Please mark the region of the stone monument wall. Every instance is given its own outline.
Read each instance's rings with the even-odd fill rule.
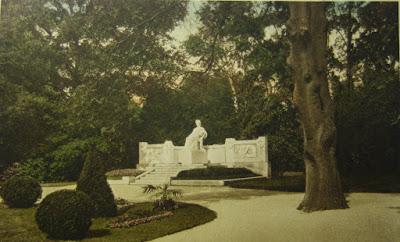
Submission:
[[[167,141],[163,144],[149,144],[146,142],[139,142],[139,161],[138,168],[145,169],[160,164],[181,164],[190,169],[191,164],[195,168],[200,164],[220,165],[228,167],[240,167],[247,168],[255,173],[268,177],[271,177],[271,169],[268,157],[268,146],[267,137],[259,137],[258,139],[252,140],[237,140],[232,138],[228,138],[225,140],[225,144],[217,144],[204,146],[205,151],[193,151],[189,154],[198,156],[202,154],[206,159],[188,159],[188,153],[189,151],[182,146],[174,146],[171,141]],[[196,152],[200,154],[193,154],[193,152]],[[204,152],[203,154],[199,153]]]

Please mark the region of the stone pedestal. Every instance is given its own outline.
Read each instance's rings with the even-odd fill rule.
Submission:
[[[207,163],[207,151],[197,150],[188,150],[187,152],[186,161],[187,159],[187,164],[203,164]]]

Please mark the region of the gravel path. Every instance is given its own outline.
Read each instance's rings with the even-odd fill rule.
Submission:
[[[207,207],[217,212],[218,218],[211,222],[194,228],[154,240],[158,242],[201,242],[205,241],[216,242],[248,242],[267,241],[278,242],[282,241],[311,242],[334,242],[338,241],[367,242],[400,242],[400,194],[352,193],[347,197],[351,209],[323,211],[306,214],[295,209],[303,197],[303,193],[288,193],[252,190],[223,187],[180,187],[184,193],[182,200],[197,203]],[[141,187],[124,185],[113,185],[112,188],[116,197],[122,197],[134,201],[143,201],[151,198],[146,196],[141,193]],[[61,188],[55,188],[45,187],[43,192],[47,193]]]

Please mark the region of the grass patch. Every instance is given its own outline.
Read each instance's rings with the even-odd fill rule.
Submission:
[[[181,180],[217,180],[239,178],[260,176],[245,168],[237,168],[215,167],[209,167],[207,168],[201,168],[181,171],[177,176],[176,179]]]
[[[41,186],[44,187],[60,187],[65,186],[74,185],[77,183],[73,181],[74,182],[57,182],[45,183],[41,183]]]
[[[112,229],[106,227],[109,222],[116,218],[100,218],[94,219],[88,235],[83,241],[130,241],[146,241],[150,240],[187,229],[209,222],[216,218],[216,212],[195,204],[179,203],[180,207],[173,211],[174,215],[155,221],[145,224],[138,225],[130,228]],[[37,228],[34,217],[36,208],[22,209],[9,209],[0,203],[0,241],[51,241]],[[129,209],[126,213],[130,215],[139,217],[151,215],[155,213],[152,209],[152,203],[137,203],[134,207]]]
[[[387,175],[385,176],[379,176],[375,177],[371,176],[359,176],[351,177],[343,179],[343,190],[346,192],[361,192],[384,193],[400,193],[400,176],[392,175]],[[291,192],[304,192],[305,188],[305,176],[285,176],[269,179],[255,179],[236,181],[231,181],[226,183],[228,186],[236,188],[256,189],[267,190]]]
[[[236,188],[256,189],[265,190],[279,191],[292,192],[304,192],[305,186],[305,181],[304,176],[286,176],[280,177],[270,179],[264,178],[235,181],[225,182],[228,186]]]
[[[343,187],[346,192],[360,192],[383,193],[400,193],[400,175],[388,175],[382,176],[366,175],[364,176],[355,176],[345,179],[344,178],[344,183]]]
[[[107,180],[122,180],[122,177],[124,176],[107,176]]]

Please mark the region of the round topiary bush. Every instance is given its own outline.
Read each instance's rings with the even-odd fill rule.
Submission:
[[[76,240],[84,238],[88,231],[91,225],[91,220],[93,215],[94,207],[92,202],[88,195],[80,191],[68,190],[61,190],[52,193],[45,197],[37,209],[35,216],[36,222],[40,230],[49,235],[53,239]]]
[[[25,208],[32,207],[36,201],[40,198],[42,193],[42,189],[39,183],[34,179],[30,177],[26,176],[13,176],[4,183],[0,190],[0,194],[5,203],[10,207],[15,208]]]

